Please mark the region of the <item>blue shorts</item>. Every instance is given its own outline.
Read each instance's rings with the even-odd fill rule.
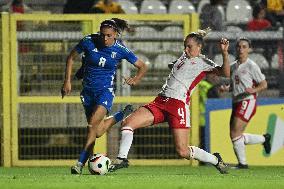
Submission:
[[[81,97],[81,101],[84,107],[86,116],[89,119],[93,112],[95,106],[100,105],[104,106],[107,110],[109,112],[110,112],[113,104],[114,95],[112,87],[111,89],[106,88],[108,89],[97,90],[89,88],[83,88],[83,89],[80,96]]]

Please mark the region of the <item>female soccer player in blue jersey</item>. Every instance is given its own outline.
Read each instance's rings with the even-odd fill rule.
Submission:
[[[69,54],[67,58],[64,84],[62,89],[63,95],[69,95],[71,91],[71,75],[73,60],[80,54],[84,54],[84,59],[83,88],[81,94],[81,100],[84,107],[88,125],[88,136],[83,150],[80,155],[79,159],[75,166],[71,167],[71,174],[82,174],[82,169],[88,158],[92,154],[96,139],[101,136],[112,126],[123,119],[124,115],[129,108],[123,110],[116,113],[112,116],[105,119],[106,114],[111,110],[114,97],[113,84],[118,63],[123,59],[125,59],[132,64],[138,69],[136,76],[125,78],[125,83],[132,86],[138,84],[145,73],[147,68],[144,62],[137,58],[132,51],[131,51],[120,42],[117,38],[122,29],[127,23],[126,21],[119,19],[110,19],[102,22],[100,26],[100,34],[103,38],[103,47],[91,38],[93,36],[87,36],[82,39]]]

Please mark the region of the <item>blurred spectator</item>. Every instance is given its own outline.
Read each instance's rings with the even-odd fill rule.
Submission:
[[[18,13],[22,14],[24,13],[28,13],[32,11],[32,9],[25,4],[23,0],[13,0],[9,5],[8,3],[9,7],[9,12],[14,13]]]
[[[97,3],[98,0],[67,0],[67,1],[64,7],[63,12],[63,13],[67,14],[80,13],[91,13],[91,9],[93,5]]]
[[[116,14],[124,14],[125,12],[122,8],[120,4],[116,2],[113,2],[113,0],[100,0],[99,2],[95,4],[92,8],[92,12],[95,13],[99,13]]]
[[[251,31],[255,31],[266,30],[271,28],[271,24],[270,21],[265,18],[266,16],[266,10],[264,6],[260,4],[256,4],[253,9],[252,15],[253,13],[253,19],[248,22],[247,26],[247,30]]]
[[[261,1],[267,8],[267,10],[270,16],[271,14],[272,18],[273,19],[280,23],[279,25],[283,24],[284,20],[284,0],[263,0]]]
[[[269,11],[273,12],[277,15],[283,16],[284,14],[284,0],[267,0],[267,7]]]
[[[200,15],[201,28],[204,28],[202,29],[209,27],[213,30],[224,30],[224,26],[223,24],[224,18],[223,11],[223,0],[210,0],[210,4],[205,4],[202,9]]]

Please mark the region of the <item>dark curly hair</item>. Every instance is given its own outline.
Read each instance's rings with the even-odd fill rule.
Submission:
[[[119,33],[122,33],[125,29],[129,28],[127,21],[117,18],[113,18],[111,19],[105,20],[101,23],[100,27],[100,31],[101,30],[106,27],[112,28]]]

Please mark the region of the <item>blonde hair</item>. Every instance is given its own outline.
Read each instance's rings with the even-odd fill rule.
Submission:
[[[193,38],[197,43],[202,45],[202,46],[204,45],[203,38],[208,35],[208,34],[211,30],[211,29],[209,26],[208,28],[201,30],[203,29],[198,29],[197,32],[192,32],[186,36],[185,40],[184,41],[184,49],[186,46],[186,42],[189,38]]]
[[[206,28],[202,30],[203,29],[198,29],[196,33],[198,35],[202,37],[203,38],[209,34],[211,30],[211,29],[212,28],[208,27]]]

